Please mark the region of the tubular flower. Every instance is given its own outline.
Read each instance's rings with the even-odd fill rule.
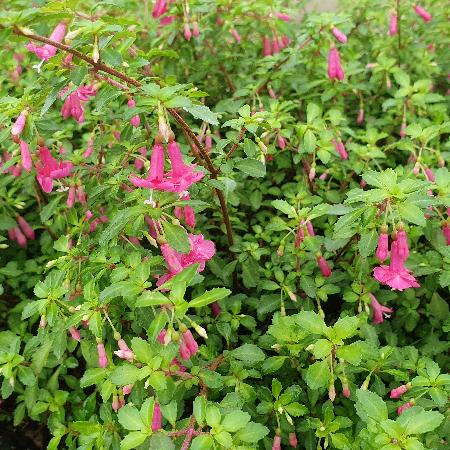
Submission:
[[[73,327],[69,327],[69,332],[72,338],[73,339],[79,342],[80,342],[81,338],[81,335],[79,330]]]
[[[377,257],[380,262],[384,262],[387,258],[389,254],[389,249],[388,245],[389,237],[387,233],[382,231],[379,236],[378,240],[378,244],[376,252]]]
[[[175,216],[180,220],[183,215],[184,217],[185,222],[189,227],[194,228],[196,221],[195,217],[195,213],[192,207],[187,205],[187,206],[180,207],[178,206],[174,208],[174,212]],[[190,200],[190,198],[189,194],[188,194],[181,197],[182,200]]]
[[[410,408],[415,405],[411,402],[408,402],[398,407],[397,412],[398,416],[399,416],[406,410]]]
[[[409,390],[409,387],[407,383],[406,385],[402,385],[390,391],[390,398],[393,399],[397,399],[401,397],[401,396]]]
[[[270,38],[268,36],[264,36],[263,39],[263,55],[264,57],[269,56],[272,54],[272,50]]]
[[[357,120],[357,124],[360,125],[363,123],[364,119],[364,108],[360,108],[358,112]]]
[[[321,255],[317,257],[317,262],[321,271],[321,272],[324,277],[328,277],[330,276],[332,272],[327,262],[323,256]]]
[[[298,444],[298,440],[295,432],[291,432],[290,434],[289,432],[289,445],[294,448],[297,448]]]
[[[186,330],[183,334],[183,338],[186,344],[186,345],[190,352],[191,356],[197,353],[198,351],[198,345],[193,336],[190,330]]]
[[[398,30],[398,18],[396,14],[394,13],[393,12],[390,16],[389,31],[389,36],[393,36],[397,34]]]
[[[33,43],[29,42],[26,46],[27,49],[32,52],[35,53],[38,58],[43,61],[46,61],[54,56],[57,52],[57,48],[49,44],[46,44],[42,46],[37,46]],[[56,42],[61,43],[66,33],[67,27],[65,22],[60,22],[55,28],[51,34],[49,39]]]
[[[104,344],[101,342],[97,344],[98,359],[98,363],[100,367],[105,368],[108,364],[108,360],[105,349]]]
[[[139,127],[140,123],[140,116],[137,114],[130,119],[130,124],[134,127],[136,128]],[[134,108],[136,104],[134,100],[133,99],[129,99],[127,103],[128,108]]]
[[[81,102],[87,102],[91,96],[95,96],[96,92],[94,87],[89,85],[84,86],[80,86],[73,92],[66,97],[63,106],[61,110],[61,114],[64,119],[68,119],[71,115],[78,123],[83,123],[85,119],[84,110],[84,103]],[[69,88],[65,88],[59,93],[59,97],[63,98],[68,89]]]
[[[30,150],[27,142],[20,140],[20,149],[21,153],[22,167],[28,172],[30,172],[32,167],[32,160]]]
[[[273,450],[281,450],[281,436],[277,435],[275,435],[273,440],[272,449]]]
[[[336,150],[343,161],[348,159],[348,154],[346,150],[345,145],[340,140],[338,141],[335,139],[332,140],[332,141]]]
[[[333,27],[332,30],[332,32],[335,37],[338,41],[342,43],[346,43],[347,41],[347,37],[342,31],[335,27]]]
[[[450,245],[450,226],[448,223],[444,223],[442,226],[442,231],[446,239],[446,242],[447,246]]]
[[[53,180],[68,176],[73,166],[71,162],[67,161],[60,161],[59,164],[53,156],[52,157],[50,150],[44,146],[39,148],[39,162],[35,163],[37,174],[37,180],[44,192],[49,193],[53,190]]]
[[[241,37],[237,30],[233,28],[233,29],[230,30],[230,32],[235,39],[238,44],[240,43],[241,39]]]
[[[420,6],[418,5],[413,5],[413,8],[417,15],[418,14],[425,22],[429,22],[430,21],[432,17],[430,13]]]
[[[187,41],[189,41],[190,40],[192,36],[192,32],[191,32],[189,23],[186,23],[184,26],[184,36]]]
[[[328,56],[328,76],[330,80],[336,79],[339,80],[343,80],[345,75],[341,65],[339,53],[336,47],[332,47],[329,51]]]
[[[153,5],[152,13],[152,17],[156,19],[166,13],[167,9],[167,4],[166,0],[156,0]]]
[[[412,287],[416,288],[420,286],[410,272],[404,265],[406,258],[401,256],[400,252],[404,252],[403,244],[400,244],[401,250],[399,248],[399,244],[397,241],[393,241],[391,247],[391,260],[389,266],[385,265],[374,268],[373,276],[378,281],[389,286],[394,290],[402,291],[405,289]]]
[[[373,319],[372,319],[374,324],[378,324],[383,323],[385,317],[389,317],[388,314],[393,313],[394,309],[386,307],[379,303],[373,294],[370,293],[369,295],[371,299],[371,303],[370,305],[373,311]]]
[[[134,358],[134,354],[123,339],[119,339],[118,342],[119,350],[114,351],[114,355],[115,353],[119,358],[129,360],[127,361],[132,362]]]
[[[34,231],[28,223],[22,216],[18,215],[17,218],[17,224],[18,222],[20,228],[23,232],[27,239],[31,240],[35,240],[35,235]]]
[[[155,402],[154,405],[152,419],[152,431],[157,431],[161,429],[162,427],[162,416],[160,407],[159,403]]]
[[[16,140],[22,133],[25,127],[28,112],[27,110],[23,110],[20,114],[11,128],[11,133],[12,137]]]

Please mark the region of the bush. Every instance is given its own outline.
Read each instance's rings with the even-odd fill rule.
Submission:
[[[24,432],[36,421],[49,428],[48,449],[257,449],[304,448],[408,450],[448,448],[449,343],[450,203],[448,88],[448,27],[445,1],[345,1],[339,14],[304,14],[298,2],[254,1],[36,1],[11,0],[0,11],[0,38],[2,42],[0,120],[1,169],[0,188],[1,269],[0,340],[1,409],[3,425]]]

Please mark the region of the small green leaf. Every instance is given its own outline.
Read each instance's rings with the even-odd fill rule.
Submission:
[[[137,299],[135,303],[135,307],[139,307],[158,306],[165,304],[169,304],[171,303],[169,299],[159,291],[144,291],[141,296]]]
[[[252,365],[262,361],[265,359],[265,355],[263,351],[257,346],[253,344],[243,344],[243,345],[231,351],[226,355],[228,355],[234,358],[242,361],[250,365]]]
[[[234,433],[244,427],[250,420],[251,416],[247,412],[241,411],[233,411],[225,416],[222,421],[221,425],[226,431]]]
[[[198,297],[195,298],[189,302],[189,307],[193,307],[198,308],[209,304],[222,299],[226,297],[231,294],[231,290],[224,288],[214,288],[214,289],[207,291]]]
[[[127,405],[119,409],[118,416],[118,421],[125,429],[130,430],[140,430],[144,428],[144,423],[143,423],[138,410],[136,407]]]
[[[181,253],[188,253],[191,249],[187,231],[182,227],[178,225],[174,225],[170,222],[164,221],[163,225],[165,236],[170,247],[177,251]]]
[[[305,381],[310,389],[316,389],[328,387],[331,375],[329,365],[327,359],[322,361],[318,361],[308,367],[305,377]]]
[[[242,429],[235,436],[240,440],[247,443],[254,443],[262,439],[269,434],[269,429],[263,425],[259,423],[254,422],[250,422]]]
[[[247,158],[236,162],[236,168],[244,173],[253,177],[264,177],[266,174],[266,168],[265,164],[260,161],[256,159]]]

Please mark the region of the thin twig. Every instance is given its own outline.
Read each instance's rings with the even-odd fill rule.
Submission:
[[[229,152],[226,154],[225,159],[226,160],[228,160],[233,154],[239,145],[245,134],[246,130],[245,126],[244,128],[243,126],[238,136],[237,140],[233,145]]]

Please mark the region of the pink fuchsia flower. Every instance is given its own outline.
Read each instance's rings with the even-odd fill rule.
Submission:
[[[165,345],[165,337],[167,333],[166,329],[162,329],[157,338],[157,339],[161,344]]]
[[[198,351],[198,345],[193,336],[190,330],[186,330],[183,334],[183,338],[186,344],[186,345],[190,352],[191,356],[197,353]]]
[[[310,168],[308,175],[309,180],[312,181],[315,179],[316,175],[316,169],[314,165]]]
[[[322,274],[324,277],[328,277],[330,276],[332,272],[327,262],[323,256],[321,255],[317,257],[317,262]]]
[[[374,295],[370,293],[369,295],[371,299],[371,303],[370,305],[373,311],[373,319],[372,319],[374,324],[379,324],[383,323],[384,319],[384,317],[391,313],[393,313],[394,310],[390,308],[384,306],[378,302]]]
[[[303,225],[301,224],[296,233],[295,239],[294,242],[294,246],[295,248],[299,248],[304,240],[305,234]]]
[[[79,202],[80,203],[84,205],[85,203],[86,205],[86,195],[84,189],[85,188],[81,185],[79,186],[78,186],[76,190],[77,194],[77,198]]]
[[[29,42],[26,46],[27,49],[32,52],[35,53],[38,58],[43,61],[46,61],[54,56],[57,52],[57,48],[49,44],[46,44],[42,46],[37,46],[33,43]],[[61,43],[66,33],[67,27],[66,22],[60,22],[55,28],[49,38],[51,40],[55,42]]]
[[[22,216],[18,215],[16,219],[20,227],[27,239],[33,240],[35,239],[35,235],[34,231],[28,223]]]
[[[273,440],[272,449],[273,450],[281,450],[281,436],[277,435],[275,435]]]
[[[214,317],[217,317],[221,312],[221,308],[217,301],[215,302],[210,305],[211,309],[211,311]]]
[[[83,158],[89,158],[92,154],[94,150],[94,140],[93,136],[91,136],[88,141],[87,149],[86,150],[83,154]]]
[[[407,385],[402,385],[390,391],[390,398],[393,399],[397,399],[399,398],[410,389],[410,385],[406,384]]]
[[[108,359],[107,357],[105,348],[103,343],[101,342],[99,342],[98,344],[97,342],[98,362],[99,366],[103,368],[106,368],[108,364]]]
[[[431,182],[435,182],[435,178],[434,174],[432,170],[428,168],[425,168],[424,170],[427,180]]]
[[[117,412],[120,408],[121,407],[119,399],[117,395],[113,395],[112,403],[111,406],[113,410],[113,411]]]
[[[131,392],[134,385],[135,384],[130,384],[123,386],[122,391],[124,395],[129,395]]]
[[[346,398],[350,398],[351,394],[351,392],[349,387],[346,383],[345,385],[344,383],[342,391],[342,395]]]
[[[138,114],[137,114],[130,119],[130,124],[134,127],[136,128],[139,127],[140,123],[140,118]],[[136,104],[134,100],[130,98],[127,103],[128,108],[134,108]]]
[[[146,147],[142,147],[138,149],[138,153],[140,154],[142,158],[135,158],[134,163],[136,170],[141,170],[144,166],[144,162],[142,159],[146,159],[147,154],[147,150]]]
[[[289,441],[289,445],[294,448],[297,448],[298,444],[298,440],[295,432],[290,432],[289,435],[288,439]]]
[[[73,327],[69,327],[69,332],[72,338],[73,339],[79,342],[80,342],[81,338],[81,335],[79,330]]]
[[[185,360],[189,359],[191,355],[191,353],[184,339],[182,337],[180,340],[179,354],[182,359]]]
[[[364,108],[360,108],[358,112],[357,120],[357,124],[360,125],[363,123],[364,119]]]
[[[193,29],[192,33],[195,38],[197,38],[199,35],[200,34],[198,22],[196,21],[194,21],[193,24]]]
[[[287,22],[291,21],[291,19],[290,15],[283,13],[279,12],[275,12],[275,16],[279,19],[284,21]]]
[[[270,38],[268,36],[264,36],[263,39],[263,56],[266,57],[271,55],[272,54],[272,50]]]
[[[343,80],[345,75],[341,65],[339,53],[336,47],[332,47],[329,51],[328,56],[328,76],[330,80],[336,79],[339,80]]]
[[[55,158],[53,158],[50,151],[47,147],[44,146],[39,148],[39,162],[35,163],[37,174],[37,179],[44,192],[49,193],[53,190],[53,180],[68,176],[73,166],[72,162],[66,161],[61,161],[58,163]]]
[[[390,17],[389,28],[389,36],[394,36],[398,31],[398,18],[396,14],[395,13],[391,13]]]
[[[340,140],[338,141],[335,139],[332,140],[332,141],[335,148],[339,155],[342,160],[347,160],[348,158],[348,154],[346,150],[345,145]]]
[[[237,30],[233,28],[233,29],[230,30],[230,32],[235,39],[238,44],[240,43],[241,39],[241,37]]]
[[[28,112],[27,110],[23,110],[20,114],[11,128],[11,134],[14,141],[17,142],[18,137],[21,135],[25,127]]]
[[[160,407],[159,403],[155,402],[154,405],[152,419],[152,432],[157,431],[161,429],[162,427],[162,416]]]
[[[74,206],[76,197],[76,190],[75,186],[70,186],[69,188],[67,200],[67,205],[70,209],[71,208]]]
[[[27,244],[27,239],[25,235],[22,232],[19,227],[17,227],[13,229],[13,234],[15,239],[17,243],[20,247],[25,248]]]
[[[30,172],[32,167],[32,160],[30,150],[27,142],[20,140],[20,147],[21,155],[22,167],[28,172]]]
[[[378,244],[376,252],[377,257],[380,262],[384,262],[387,258],[389,254],[389,237],[387,232],[383,230],[382,230],[379,236],[378,240]]]
[[[183,216],[184,216],[184,220],[187,225],[192,228],[194,228],[196,222],[195,213],[192,207],[187,205],[182,207],[178,206],[174,208],[174,212],[175,216],[179,219]],[[189,194],[188,194],[181,197],[182,200],[190,200],[190,198]]]
[[[444,223],[442,226],[442,231],[446,239],[446,242],[447,246],[450,245],[450,226],[448,223]]]
[[[286,143],[285,140],[282,135],[278,134],[277,137],[277,144],[280,149],[284,149],[286,147]]]
[[[114,355],[115,353],[119,358],[127,360],[130,362],[132,362],[134,358],[134,354],[123,339],[118,339],[118,344],[119,350],[114,351]]]
[[[271,47],[272,45],[272,54],[276,54],[280,52],[281,48],[280,49],[280,44],[277,37],[275,36],[272,40]]]
[[[312,223],[309,221],[307,221],[306,224],[307,232],[309,236],[315,236],[315,232]]]
[[[188,190],[191,185],[201,180],[204,176],[204,172],[194,172],[196,164],[188,165],[184,164],[182,155],[178,145],[174,140],[167,144],[167,149],[172,168],[170,172],[163,174],[164,166],[164,149],[161,143],[155,144],[152,152],[149,176],[145,179],[133,176],[130,180],[133,185],[137,187],[141,187],[170,192],[182,192]]]
[[[84,103],[81,102],[86,102],[90,99],[88,98],[97,95],[94,87],[90,85],[86,85],[84,86],[80,86],[73,92],[67,96],[62,107],[61,112],[62,117],[65,119],[69,118],[71,116],[79,123],[83,123],[85,118],[84,113]],[[64,97],[65,93],[67,92],[68,88],[64,88],[59,94],[60,98]]]
[[[399,416],[406,410],[410,408],[415,405],[411,402],[408,402],[398,407],[397,412],[398,416]]]
[[[393,241],[391,247],[391,260],[389,266],[383,265],[384,266],[375,267],[373,274],[374,278],[381,283],[390,286],[392,289],[402,291],[405,289],[412,287],[416,288],[420,286],[410,272],[404,265],[405,259],[400,256],[399,249],[399,245],[397,241]]]
[[[399,229],[401,230],[397,231],[397,236],[396,241],[397,243],[398,253],[401,258],[405,260],[409,257],[409,251],[407,238],[406,231],[403,229]]]
[[[166,0],[156,0],[153,5],[152,13],[152,17],[156,19],[166,13],[167,9],[167,4]]]
[[[192,32],[191,32],[189,23],[185,23],[184,28],[184,36],[187,41],[189,41],[190,40],[192,36]]]
[[[326,171],[322,173],[319,177],[319,179],[323,181],[324,180],[326,180],[329,174],[329,171],[328,170],[324,170]]]
[[[404,120],[401,125],[400,131],[399,134],[401,138],[404,138],[406,135],[406,131],[407,125],[405,120]]]
[[[413,8],[417,15],[418,14],[425,22],[429,22],[432,18],[431,14],[419,5],[413,5]]]
[[[332,32],[335,37],[338,41],[342,43],[346,43],[347,41],[347,36],[340,30],[336,27],[332,27]]]

